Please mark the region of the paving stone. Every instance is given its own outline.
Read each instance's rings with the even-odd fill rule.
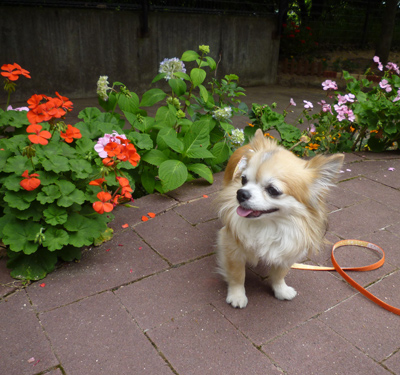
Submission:
[[[335,207],[335,211],[338,208],[343,208],[348,207],[361,202],[367,202],[368,198],[360,194],[346,188],[345,181],[332,188],[327,199],[327,203]]]
[[[362,295],[358,294],[331,309],[320,316],[319,319],[348,341],[379,362],[383,360],[400,347],[399,322],[399,316],[389,312],[372,302]],[[369,291],[384,301],[397,307],[400,307],[400,295],[398,292],[398,285],[400,285],[400,271],[398,271],[368,288]]]
[[[390,264],[396,267],[400,268],[400,250],[399,252],[400,244],[400,237],[395,234],[400,234],[392,225],[385,230],[375,232],[364,237],[363,236],[363,240],[371,242],[379,246],[384,250],[385,254],[385,262]],[[393,234],[392,229],[394,232]]]
[[[59,364],[51,349],[50,343],[47,339],[38,319],[27,297],[25,291],[20,291],[9,296],[0,303],[0,343],[1,373],[5,375],[29,375],[37,374],[43,371]]]
[[[386,366],[395,374],[400,374],[400,351],[396,351],[398,352],[394,354],[382,363]]]
[[[387,169],[389,168],[377,171],[372,171],[368,173],[365,173],[365,176],[375,181],[382,183],[382,184],[396,188],[400,188],[400,160],[392,160],[388,161],[387,167],[396,169],[394,171],[390,171]]]
[[[131,229],[126,229],[110,241],[97,248],[93,248],[85,252],[79,263],[67,263],[63,267],[48,275],[44,281],[47,287],[41,288],[39,283],[34,283],[27,289],[33,303],[39,311],[51,309],[80,299],[90,295],[122,285],[167,268],[168,264],[144,243],[137,236]]]
[[[358,203],[352,206],[330,213],[328,218],[329,220],[329,231],[343,238],[350,239],[361,239],[367,234],[380,230],[400,221],[400,216],[399,212],[395,211],[384,205],[369,199],[369,201]]]
[[[318,320],[313,319],[271,342],[263,346],[262,350],[266,352],[288,375],[318,375],[322,374],[326,375],[347,374],[356,375],[375,374],[390,375],[385,369],[366,356]]]
[[[362,155],[361,157],[358,153],[344,153],[345,157],[344,164],[350,164],[354,162],[358,162],[363,161]]]
[[[223,177],[223,172],[213,174],[214,180],[214,184],[209,184],[205,179],[199,179],[186,183],[177,189],[167,193],[167,195],[181,202],[185,202],[202,197],[204,195],[209,195],[217,192],[221,189],[222,185]]]
[[[203,197],[198,200],[186,204],[182,204],[173,209],[173,210],[183,217],[192,224],[196,224],[208,221],[214,219],[218,218],[218,214],[215,205],[216,194],[213,194],[204,199]]]
[[[10,275],[11,270],[6,266],[7,260],[6,256],[5,256],[1,258],[0,259],[0,299],[5,296],[16,290],[18,287],[22,286],[22,282],[19,280],[13,279]]]
[[[211,306],[205,306],[201,309],[148,332],[149,337],[153,340],[158,349],[166,356],[178,374],[202,375],[206,374],[215,375],[250,374],[254,375],[277,374],[282,374],[262,352],[258,350],[239,332]]]
[[[144,240],[147,243],[160,254],[173,264],[177,264],[201,257],[202,256],[211,253],[210,249],[213,244],[213,239],[204,236],[203,232],[198,229],[189,223],[172,210],[171,210],[148,221],[135,226],[135,230]]]
[[[399,191],[394,189],[390,187],[385,186],[380,183],[375,182],[365,178],[361,178],[359,179],[355,179],[341,183],[341,187],[347,190],[349,190],[357,193],[386,205],[391,208],[396,210],[400,210],[400,200],[398,199]]]
[[[67,375],[79,375],[142,374],[172,374],[171,370],[159,355],[156,350],[137,326],[112,292],[105,292],[75,303],[44,313],[40,314],[40,319],[56,353]]]
[[[291,270],[285,280],[287,284],[295,288],[299,294],[291,301],[280,301],[273,296],[270,287],[261,282],[259,278],[248,272],[246,276],[246,294],[249,301],[246,309],[234,309],[225,302],[226,294],[226,286],[224,290],[224,298],[213,302],[214,306],[218,308],[225,317],[247,337],[258,346],[282,334],[314,316],[330,308],[357,292],[329,272],[321,272],[298,270]]]
[[[220,277],[216,272],[215,256],[211,256],[158,274],[121,288],[115,292],[142,329],[146,330],[178,317],[213,301],[214,300],[223,298],[224,285]]]
[[[142,221],[142,216],[146,216],[148,212],[152,212],[156,214],[159,214],[177,205],[179,203],[176,200],[168,196],[155,193],[155,194],[148,195],[135,200],[133,203],[129,203],[134,207],[128,209],[123,206],[118,206],[113,212],[115,219],[108,225],[116,231],[121,231],[121,226],[127,223],[132,226]]]
[[[45,373],[45,374],[42,375],[63,375],[62,371],[58,368],[55,369],[50,371]]]
[[[369,152],[359,152],[354,154],[358,155],[366,160],[385,160],[396,159],[400,159],[400,153],[397,149],[396,151],[388,151],[379,153]]]
[[[388,172],[388,169],[391,165],[392,161],[388,160],[365,160],[361,162],[356,162],[349,164],[344,165],[342,169],[343,173],[340,174],[339,177],[340,180],[352,178],[359,176],[365,176],[366,174],[377,173],[384,171]]]

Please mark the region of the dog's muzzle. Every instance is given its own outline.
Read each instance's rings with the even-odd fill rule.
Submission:
[[[237,199],[239,203],[242,203],[250,199],[251,198],[251,194],[248,190],[244,189],[239,189],[237,192]]]

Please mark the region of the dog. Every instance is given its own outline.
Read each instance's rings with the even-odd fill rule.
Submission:
[[[344,155],[337,154],[329,156],[318,155],[309,160],[301,159],[272,140],[265,137],[259,128],[249,144],[238,148],[229,159],[224,175],[223,187],[217,199],[218,210],[223,226],[218,233],[217,254],[218,271],[222,274],[228,286],[226,302],[236,308],[246,308],[248,301],[244,288],[246,263],[255,267],[260,261],[269,267],[268,280],[275,296],[280,300],[292,300],[297,294],[296,290],[285,283],[285,277],[292,265],[307,256],[318,251],[325,235],[327,224],[327,211],[325,202],[327,194],[342,166],[344,159]]]

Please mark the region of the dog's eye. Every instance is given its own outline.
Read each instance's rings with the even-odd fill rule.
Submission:
[[[271,185],[267,187],[266,190],[270,196],[275,197],[276,197],[282,194],[279,190],[278,190],[273,186]]]
[[[241,179],[242,185],[245,185],[248,181],[247,177],[243,175],[242,174]]]

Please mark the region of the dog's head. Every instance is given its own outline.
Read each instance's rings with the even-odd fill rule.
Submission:
[[[291,152],[277,145],[275,141],[265,138],[259,129],[249,145],[237,150],[229,161],[224,178],[225,185],[236,189],[237,211],[238,216],[248,219],[255,219],[268,218],[280,215],[301,215],[306,214],[311,210],[317,210],[322,208],[324,198],[336,175],[340,170],[344,159],[343,155],[333,155],[328,157],[318,156],[308,161],[298,158]]]

